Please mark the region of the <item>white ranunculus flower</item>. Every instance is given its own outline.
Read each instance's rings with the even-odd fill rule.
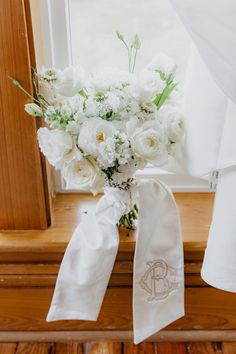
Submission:
[[[163,53],[158,53],[153,59],[148,66],[148,69],[152,71],[155,71],[164,73],[167,77],[175,72],[176,66],[176,65],[172,59],[170,57]]]
[[[115,134],[116,130],[112,122],[109,122],[100,118],[91,118],[84,122],[81,128],[78,139],[78,144],[85,154],[95,157],[98,155],[99,148],[99,144],[106,141],[107,138],[111,137]]]
[[[39,146],[42,152],[47,158],[50,164],[57,168],[62,168],[65,164],[69,163],[75,159],[79,159],[82,158],[82,154],[76,147],[70,134],[66,132],[57,129],[51,130],[45,127],[39,129],[37,133],[38,136]]]
[[[148,121],[141,125],[136,127],[136,128],[131,136],[131,146],[136,156],[140,158],[150,162],[155,165],[162,165],[166,163],[168,158],[167,145],[167,139],[163,131],[162,126],[158,122],[154,120],[155,121]]]
[[[55,86],[55,88],[58,94],[65,97],[71,97],[78,93],[84,86],[85,80],[85,75],[82,69],[81,69],[77,67],[71,67],[73,66],[66,68],[62,71],[58,81]]]
[[[160,78],[160,75],[157,71],[156,73],[149,70],[142,70],[139,75],[140,93],[141,97],[146,98],[153,97],[154,95],[162,93],[166,86],[166,82]]]
[[[167,136],[170,142],[173,143],[179,142],[182,138],[184,134],[185,130],[184,129],[184,119],[182,113],[179,111],[174,107],[172,108],[173,107],[164,106],[158,113],[158,117],[159,119],[162,123],[165,130]]]
[[[66,182],[67,188],[72,189],[77,189],[85,191],[91,191],[95,195],[100,192],[101,192],[103,187],[105,183],[105,179],[104,175],[101,170],[99,170],[95,162],[91,159],[87,159],[83,158],[83,159],[73,162],[62,169],[62,174]]]

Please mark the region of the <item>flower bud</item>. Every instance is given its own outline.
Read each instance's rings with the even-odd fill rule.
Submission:
[[[136,50],[140,49],[141,45],[141,42],[139,36],[136,34],[135,36],[132,44],[133,48],[137,49]]]
[[[25,110],[29,115],[34,116],[42,117],[43,116],[43,112],[41,108],[41,107],[34,103],[28,103],[30,104],[25,104]]]
[[[124,36],[118,31],[116,31],[117,37],[122,41],[124,41]]]

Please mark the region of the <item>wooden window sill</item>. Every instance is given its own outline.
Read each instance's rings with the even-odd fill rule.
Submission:
[[[53,211],[53,225],[46,230],[34,231],[8,231],[0,232],[0,256],[1,262],[6,261],[44,261],[49,262],[61,260],[74,229],[79,222],[82,214],[93,208],[98,198],[94,198],[90,195],[76,194],[58,194],[54,202]],[[201,259],[205,248],[211,218],[214,195],[213,193],[174,193],[180,210],[184,243],[185,259]],[[120,245],[118,254],[118,258],[127,259],[132,259],[135,246],[135,236],[133,231],[128,233],[124,230],[120,230]]]

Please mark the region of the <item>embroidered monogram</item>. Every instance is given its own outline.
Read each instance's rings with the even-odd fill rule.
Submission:
[[[147,301],[160,300],[164,299],[174,290],[181,286],[181,282],[177,281],[178,274],[177,269],[170,266],[163,260],[159,259],[154,261],[149,261],[146,263],[148,267],[147,271],[143,275],[139,283],[142,288],[151,295],[147,299]]]

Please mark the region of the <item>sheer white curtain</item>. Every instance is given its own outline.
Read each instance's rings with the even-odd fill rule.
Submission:
[[[236,166],[236,43],[236,2],[232,0],[170,0],[192,38],[195,45],[193,49],[188,70],[188,82],[186,88],[185,105],[187,119],[186,123],[187,133],[186,150],[187,156],[187,166],[191,174],[198,176],[204,175],[216,170],[220,170],[212,223],[201,276],[211,285],[226,290],[236,292],[236,259],[235,255],[236,247]]]

